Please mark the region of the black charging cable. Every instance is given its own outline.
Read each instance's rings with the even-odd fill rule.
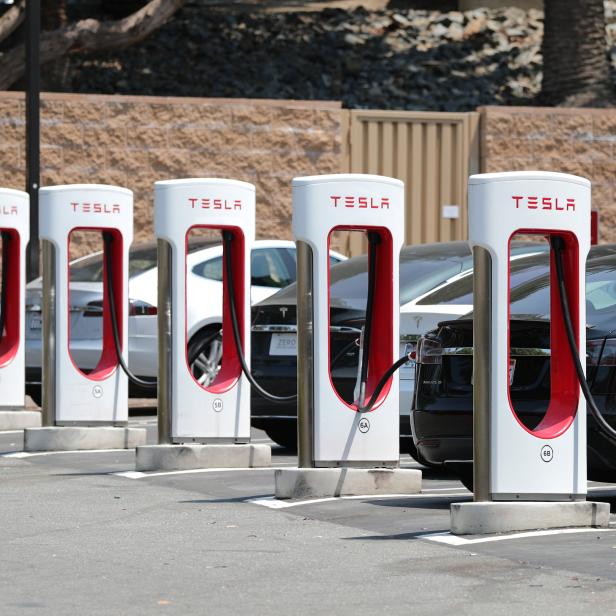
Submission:
[[[145,380],[138,377],[132,373],[124,360],[122,352],[119,330],[117,319],[116,306],[113,288],[114,284],[113,273],[112,250],[111,250],[114,240],[113,235],[107,232],[103,232],[104,252],[105,264],[107,275],[107,296],[111,317],[114,344],[118,363],[128,378],[133,384],[143,388],[153,389],[158,387],[157,380]]]
[[[232,231],[224,230],[223,233],[225,270],[227,297],[229,301],[234,341],[242,370],[251,385],[259,395],[268,400],[277,403],[282,403],[297,400],[297,394],[289,396],[279,396],[272,394],[261,387],[256,381],[252,375],[246,363],[242,347],[240,332],[236,309],[235,298],[235,292],[232,273],[232,256],[231,252],[233,237]]]
[[[371,341],[372,335],[372,323],[374,311],[374,305],[376,285],[376,271],[377,249],[381,239],[378,233],[372,231],[368,233],[369,250],[368,269],[368,289],[363,337],[359,395],[359,404],[363,406],[365,399],[365,395],[367,384]]]
[[[387,370],[379,381],[367,404],[365,404],[365,392],[367,385],[369,355],[372,333],[372,324],[376,294],[376,277],[377,247],[381,240],[379,234],[375,232],[368,232],[369,248],[369,265],[368,294],[366,308],[366,323],[364,329],[364,336],[360,382],[359,403],[357,407],[357,412],[366,413],[372,410],[382,391],[393,374],[412,359],[411,353],[400,358],[391,366]]]
[[[9,250],[11,238],[10,233],[4,230],[0,234],[2,242],[2,268],[0,300],[0,342],[4,334],[4,330],[6,322],[6,313],[7,297],[8,291],[7,286],[9,266]]]
[[[596,404],[585,376],[581,362],[573,328],[565,285],[564,270],[562,255],[564,248],[564,241],[562,237],[555,236],[551,238],[551,244],[555,257],[555,263],[558,281],[558,285],[559,297],[569,345],[571,354],[574,362],[579,383],[583,394],[591,413],[599,425],[599,428],[611,439],[616,440],[616,431],[606,420]]]
[[[223,231],[225,273],[228,281],[227,290],[233,327],[234,341],[243,371],[253,388],[264,398],[274,402],[286,402],[296,400],[298,395],[286,396],[275,396],[266,391],[255,381],[246,364],[243,353],[236,310],[232,273],[231,247],[233,239],[233,234],[227,230]],[[394,373],[412,359],[410,353],[398,360],[387,370],[377,385],[367,405],[357,407],[358,412],[367,412],[371,411],[384,387]],[[355,341],[346,345],[336,357],[332,365],[336,363],[355,343]],[[374,304],[374,292],[371,299],[367,307]],[[372,267],[376,264],[373,259]],[[373,314],[371,309],[370,318]]]

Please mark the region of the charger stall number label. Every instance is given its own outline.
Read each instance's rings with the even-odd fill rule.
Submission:
[[[358,428],[360,432],[365,434],[366,433],[370,430],[370,423],[368,419],[364,418],[363,418],[359,421],[358,426]]]

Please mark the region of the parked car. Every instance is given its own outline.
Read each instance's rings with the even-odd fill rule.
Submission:
[[[467,242],[448,242],[404,247],[400,256],[400,298],[401,310],[400,355],[412,352],[419,336],[444,317],[425,306],[425,316],[414,310],[416,301],[435,289],[453,282],[472,268],[472,255]],[[293,343],[296,335],[296,285],[293,284],[253,307],[252,352],[252,372],[263,388],[276,395],[289,396],[296,392],[296,351]],[[352,403],[358,364],[358,346],[344,350],[357,336],[364,323],[367,292],[367,256],[360,256],[332,267],[330,272],[331,336],[332,376],[339,393],[347,402]],[[271,403],[252,391],[252,425],[263,430],[277,443],[293,449],[296,445],[296,402]],[[401,450],[414,454],[410,430],[409,413],[415,378],[414,362],[410,362],[400,370],[400,420]],[[547,245],[527,242],[516,242],[512,250],[514,255],[546,251]],[[413,311],[412,317],[406,318],[406,310]]]
[[[214,379],[219,369],[222,348],[219,336],[204,346],[203,342],[220,330],[222,319],[222,243],[218,240],[190,242],[187,259],[188,285],[188,336],[189,354],[192,358],[191,369],[200,383],[207,385]],[[129,334],[128,353],[129,367],[138,377],[155,379],[158,371],[157,338],[157,249],[155,243],[132,246],[129,257]],[[102,323],[101,319],[103,255],[99,252],[76,260],[70,264],[71,352],[78,366],[85,371],[94,369],[101,354]],[[252,253],[252,280],[251,297],[253,302],[261,301],[296,279],[296,260],[295,245],[292,241],[270,240],[255,241]],[[26,392],[40,405],[41,397],[41,363],[42,357],[41,329],[42,281],[40,277],[28,284],[26,292]],[[131,395],[151,397],[156,395],[156,390],[130,386]],[[343,255],[331,252],[331,260],[335,263],[345,259]],[[197,349],[199,354],[191,353],[191,349]]]
[[[452,461],[472,461],[472,313],[455,320],[446,320],[420,338],[417,351],[417,378],[411,418],[413,436],[420,461],[437,466]],[[526,272],[528,276],[522,275],[512,284],[510,298],[511,323],[510,327],[511,347],[511,400],[520,421],[530,429],[536,427],[546,412],[550,394],[550,285],[548,265],[545,261],[542,273],[531,267]],[[592,247],[586,270],[587,342],[587,377],[596,401],[610,424],[616,426],[616,245]],[[589,479],[616,481],[616,451],[613,444],[599,430],[594,418],[588,415],[588,467]],[[466,293],[472,294],[472,278],[466,281]],[[467,479],[470,465],[456,464],[453,468],[466,468]]]

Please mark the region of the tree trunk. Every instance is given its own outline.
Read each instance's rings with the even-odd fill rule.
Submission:
[[[69,81],[68,69],[70,64],[65,56],[49,63],[44,71],[41,71],[41,89],[45,91],[60,91],[64,90]],[[66,26],[68,21],[66,7],[66,0],[41,0],[41,27],[42,31],[53,31]]]
[[[0,42],[8,38],[23,22],[25,18],[25,0],[20,0],[8,9],[0,18]]]
[[[544,0],[545,17],[544,21],[543,56],[543,78],[541,99],[544,104],[555,105],[599,106],[607,105],[611,96],[607,53],[605,13],[603,0]]]
[[[87,53],[124,48],[139,42],[168,21],[176,11],[181,8],[186,0],[151,0],[146,6],[124,19],[113,21],[101,21],[94,19],[85,19],[50,32],[43,32],[40,41],[40,61],[42,65],[59,59],[70,53]],[[0,57],[0,90],[8,88],[23,76],[25,68],[25,52],[23,44],[11,49]]]

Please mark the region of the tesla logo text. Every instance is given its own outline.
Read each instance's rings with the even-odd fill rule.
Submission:
[[[564,199],[556,197],[544,197],[530,196],[526,197],[522,196],[512,196],[516,209],[527,209],[531,210],[542,209],[542,210],[575,211],[575,198],[568,198]]]
[[[218,198],[213,199],[209,198],[187,198],[190,204],[192,209],[236,210],[242,210],[242,201],[239,199],[235,199],[231,200]]]
[[[283,318],[285,318],[287,313],[288,309],[287,307],[280,307],[279,310],[281,313]]]
[[[3,205],[1,206],[0,207],[0,214],[5,215],[16,215],[18,214],[18,210],[17,206],[9,206]]]
[[[330,196],[330,200],[332,201],[335,208],[342,207],[348,208],[371,209],[389,209],[390,205],[390,199],[387,197],[373,197],[339,196]]]
[[[120,204],[109,204],[97,202],[70,202],[74,213],[75,212],[101,214],[121,214]]]

